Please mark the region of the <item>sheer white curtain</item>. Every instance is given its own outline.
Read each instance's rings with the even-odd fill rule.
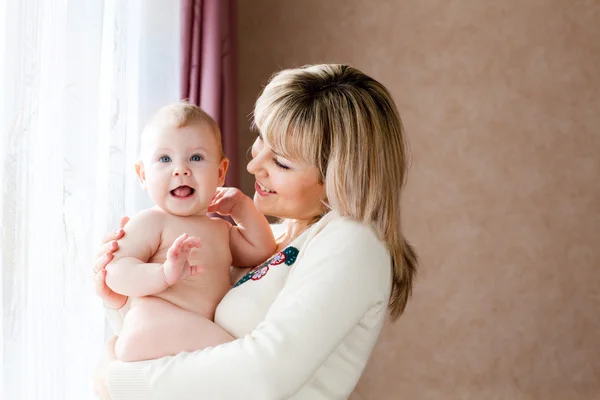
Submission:
[[[92,290],[92,256],[103,233],[115,227],[121,215],[133,213],[149,204],[134,178],[133,165],[137,152],[139,131],[145,119],[161,104],[179,99],[179,5],[177,0],[2,0],[0,4],[0,308],[0,399],[37,400],[92,399],[91,376],[106,337],[106,326],[102,307]]]

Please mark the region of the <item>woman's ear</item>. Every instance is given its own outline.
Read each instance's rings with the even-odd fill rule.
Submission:
[[[136,174],[141,184],[143,189],[146,189],[146,181],[144,165],[142,161],[137,161],[135,165],[135,168]]]
[[[225,179],[229,164],[229,160],[225,157],[223,157],[219,166],[218,177],[218,186],[221,187],[225,184]]]

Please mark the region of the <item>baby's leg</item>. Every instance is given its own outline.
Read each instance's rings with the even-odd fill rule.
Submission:
[[[115,346],[115,354],[119,360],[128,362],[154,359],[183,352],[191,352],[235,340],[232,336],[209,319],[194,313],[182,309],[162,299],[155,298],[138,306],[133,307],[127,314],[123,328]]]

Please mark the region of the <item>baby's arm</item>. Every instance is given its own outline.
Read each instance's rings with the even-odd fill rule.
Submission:
[[[255,266],[266,260],[270,256],[275,253],[276,245],[272,231],[267,220],[264,215],[257,210],[253,203],[252,199],[243,194],[239,189],[231,188],[221,188],[217,193],[209,210],[217,212],[222,215],[230,215],[237,225],[230,228],[230,245],[232,256],[234,266],[241,267]]]
[[[107,266],[106,284],[115,292],[128,296],[139,297],[155,294],[163,291],[168,287],[163,268],[163,263],[146,263],[155,254],[160,244],[160,239],[163,226],[163,219],[160,212],[150,209],[141,212],[131,219],[124,229],[126,234],[119,242],[119,250],[114,254],[114,258]]]

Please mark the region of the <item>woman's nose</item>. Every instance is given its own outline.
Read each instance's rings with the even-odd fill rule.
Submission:
[[[247,165],[247,170],[250,174],[257,175],[261,173],[261,171],[264,171],[264,159],[263,152],[259,152],[259,153],[252,152],[252,158]]]

